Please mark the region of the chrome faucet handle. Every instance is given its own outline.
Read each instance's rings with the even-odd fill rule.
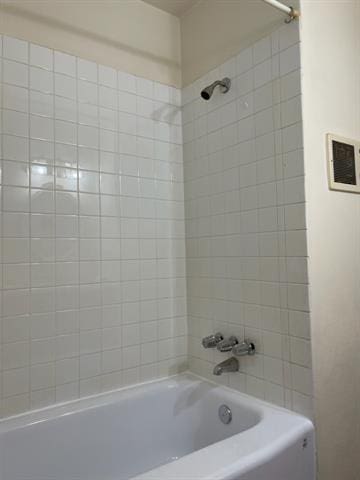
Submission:
[[[238,342],[237,338],[234,336],[230,336],[230,337],[221,341],[217,344],[217,349],[221,352],[227,352],[232,351],[233,348]]]
[[[214,335],[215,334],[213,334],[203,338],[202,341],[202,346],[207,349],[208,348],[215,348],[217,344],[223,340],[223,335],[219,332]]]
[[[256,351],[255,344],[247,340],[244,340],[243,342],[236,344],[238,345],[233,346],[232,351],[233,355],[237,356],[254,355]]]

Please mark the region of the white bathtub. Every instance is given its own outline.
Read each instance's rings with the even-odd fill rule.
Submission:
[[[190,375],[181,375],[172,378],[68,403],[0,421],[0,480],[124,480],[134,477],[138,480],[205,479],[278,480],[314,480],[314,433],[312,423],[305,418],[226,388],[217,386],[211,383]],[[221,422],[218,415],[218,409],[224,403],[232,410],[232,422],[226,425]]]

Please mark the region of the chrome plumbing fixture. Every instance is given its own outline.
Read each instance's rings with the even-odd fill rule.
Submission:
[[[223,340],[223,335],[219,332],[214,335],[215,334],[213,334],[203,338],[202,341],[202,346],[207,349],[208,348],[215,348],[218,343]]]
[[[233,346],[232,351],[233,355],[237,356],[254,355],[256,351],[255,344],[247,340],[244,340],[244,341]]]
[[[238,344],[238,341],[236,337],[234,336],[230,336],[229,338],[225,339],[224,339],[217,344],[217,349],[221,352],[228,352],[232,351],[233,347]]]
[[[220,419],[223,424],[229,424],[232,420],[232,413],[231,408],[224,404],[220,406],[218,410],[218,414]]]
[[[214,82],[210,85],[204,88],[201,92],[201,96],[204,100],[208,100],[212,97],[214,90],[217,86],[219,86],[222,93],[225,93],[229,91],[231,84],[231,79],[226,77],[221,80],[218,80]]]
[[[223,373],[231,372],[235,372],[239,371],[239,362],[237,358],[233,357],[231,357],[216,365],[213,370],[213,374],[217,376],[219,376]]]

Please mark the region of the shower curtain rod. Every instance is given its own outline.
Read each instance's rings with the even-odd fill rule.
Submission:
[[[285,5],[277,0],[262,0],[266,3],[270,5],[287,14],[288,18],[284,22],[289,23],[294,20],[300,16],[300,12],[292,7]]]

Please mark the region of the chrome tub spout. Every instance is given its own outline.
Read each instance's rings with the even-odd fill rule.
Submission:
[[[233,357],[232,357],[225,360],[214,367],[213,372],[214,375],[218,376],[226,372],[235,372],[239,371],[239,362],[237,358]]]

